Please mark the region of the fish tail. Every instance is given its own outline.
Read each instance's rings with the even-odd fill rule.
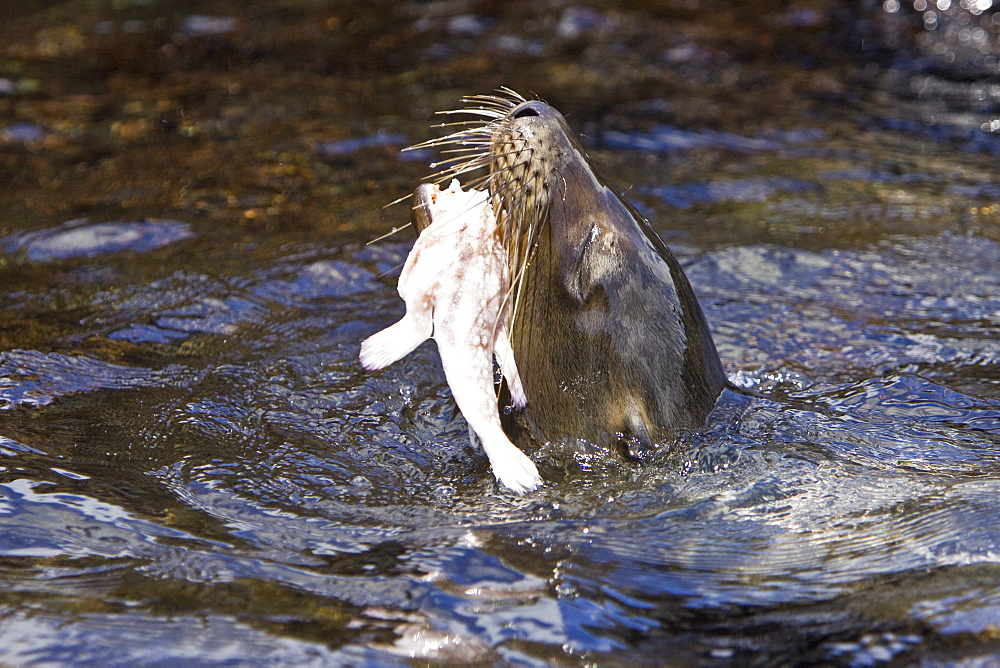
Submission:
[[[470,432],[474,432],[488,457],[494,474],[498,481],[516,494],[525,494],[541,486],[543,482],[533,461],[511,442],[497,424],[497,428],[484,428],[480,426],[479,432],[470,427]]]

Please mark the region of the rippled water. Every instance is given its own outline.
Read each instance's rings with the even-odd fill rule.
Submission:
[[[500,490],[455,408],[432,342],[380,373],[365,374],[356,361],[360,340],[402,315],[394,279],[409,248],[407,233],[366,245],[406,215],[377,208],[415,186],[425,167],[396,159],[397,147],[426,138],[426,118],[372,120],[370,111],[330,112],[340,125],[324,134],[306,112],[289,111],[298,143],[260,120],[280,108],[262,86],[257,107],[230,106],[212,117],[194,102],[169,139],[148,135],[113,148],[50,118],[20,119],[21,108],[49,114],[53,105],[31,97],[33,77],[56,76],[12,46],[0,68],[9,95],[2,167],[12,186],[0,225],[0,663],[351,665],[441,661],[511,664],[840,664],[996,662],[1000,654],[1000,215],[989,98],[970,111],[952,99],[899,93],[900,79],[954,81],[897,55],[882,78],[862,79],[842,61],[815,67],[808,87],[750,119],[730,75],[746,37],[719,11],[690,16],[678,9],[648,15],[675,28],[659,57],[699,92],[708,121],[694,123],[682,95],[618,91],[603,112],[551,73],[554,94],[607,175],[649,216],[683,263],[700,298],[732,382],[706,426],[633,463],[604,451],[574,452],[550,443],[531,453],[547,484],[524,498]],[[465,14],[437,5],[385,14],[431,40],[420,53],[464,74],[472,37],[486,35],[489,53],[590,64],[588,50],[555,52],[530,25],[514,33],[510,15],[477,15],[474,3]],[[222,19],[182,13],[164,38],[190,60],[166,76],[175,86],[224,57],[249,80],[258,64],[241,41],[254,27]],[[537,15],[559,45],[591,35],[595,51],[630,44],[605,35],[642,33],[636,14],[571,6]],[[323,54],[287,36],[317,24],[350,43],[365,30],[341,33],[334,13],[292,3],[286,13],[268,17],[273,50]],[[99,52],[105,39],[161,40],[157,18],[90,16],[83,39]],[[821,15],[778,8],[757,17],[762,30],[812,30],[835,36]],[[90,183],[87,169],[70,181],[58,171],[92,149],[97,171],[124,155],[135,172]],[[72,33],[28,12],[28,50],[72,43]],[[792,77],[800,44],[754,64],[763,76]],[[874,8],[855,18],[860,32],[904,15]],[[41,199],[25,165],[70,202]],[[260,144],[240,144],[252,167],[230,160],[249,128],[260,130]],[[776,113],[801,97],[821,100],[799,117]],[[211,177],[197,171],[213,151],[222,156]],[[433,93],[408,89],[403,73],[392,84],[417,100]],[[962,78],[979,61],[958,51]],[[720,74],[713,86],[698,82],[700,68]],[[232,42],[191,43],[238,31]],[[937,53],[922,41],[908,55]],[[144,163],[146,150],[172,158]],[[333,208],[322,215],[310,197]]]

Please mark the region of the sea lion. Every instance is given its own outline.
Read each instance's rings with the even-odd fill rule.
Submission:
[[[496,210],[504,213],[498,232],[508,253],[511,291],[511,342],[529,404],[516,420],[504,423],[508,432],[516,437],[521,429],[539,441],[582,441],[624,453],[667,445],[678,430],[702,426],[727,381],[705,318],[683,269],[647,220],[598,174],[561,114],[551,106],[504,89],[497,94],[465,98],[470,107],[450,113],[472,113],[487,120],[422,146],[450,144],[457,155],[439,173],[442,180],[486,167],[489,173],[478,182],[488,185]]]

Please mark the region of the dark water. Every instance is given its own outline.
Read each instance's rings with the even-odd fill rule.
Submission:
[[[353,3],[293,2],[255,5],[147,2],[18,2],[0,27],[0,664],[351,665],[441,661],[528,665],[997,664],[1000,654],[1000,241],[998,12],[983,2],[819,3]],[[381,207],[416,187],[433,155],[398,154],[399,147],[431,137],[432,112],[501,85],[540,95],[565,112],[605,174],[649,216],[687,267],[733,382],[761,396],[725,393],[707,426],[640,464],[548,445],[532,452],[547,485],[523,499],[499,490],[455,410],[432,343],[377,375],[363,373],[356,360],[360,340],[401,315],[394,274],[412,243],[409,230],[369,246],[365,242],[406,222],[406,206]]]

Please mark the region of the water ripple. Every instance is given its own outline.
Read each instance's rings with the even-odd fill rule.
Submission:
[[[32,232],[16,233],[0,241],[0,246],[8,252],[23,250],[32,261],[47,261],[80,257],[92,257],[107,253],[126,251],[141,253],[186,239],[192,238],[194,234],[189,224],[170,220],[150,220],[139,222],[121,222],[91,223],[86,218],[69,221],[55,228]]]
[[[50,403],[57,397],[100,389],[129,389],[159,387],[172,381],[174,377],[170,371],[156,372],[146,369],[109,363],[85,356],[15,350],[0,353],[0,409],[9,409],[24,406],[44,406]]]

